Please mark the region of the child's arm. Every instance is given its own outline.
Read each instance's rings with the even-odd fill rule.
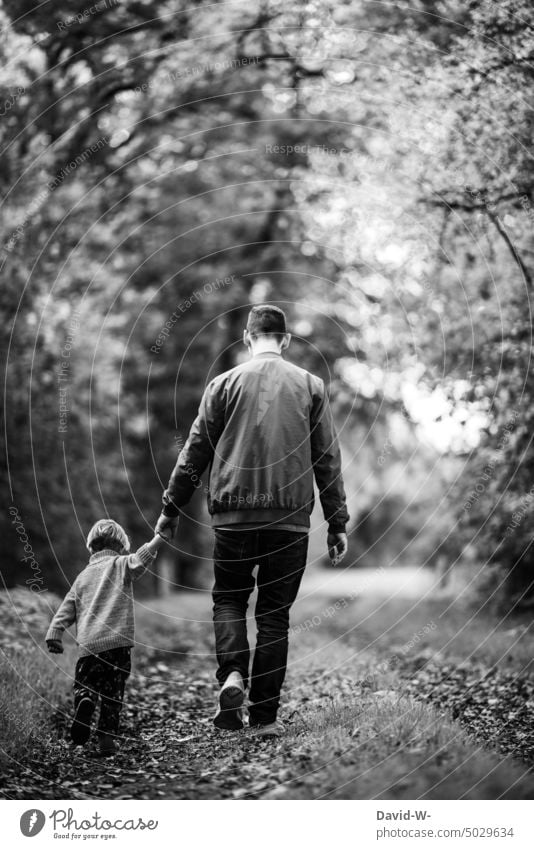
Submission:
[[[146,543],[146,546],[154,556],[156,555],[163,542],[169,542],[171,539],[170,535],[167,536],[163,533],[156,532],[154,536],[150,542]]]
[[[133,554],[127,556],[127,570],[132,580],[136,580],[141,577],[149,566],[151,566],[161,545],[163,544],[164,538],[157,533],[150,541],[142,546]]]
[[[57,611],[51,622],[45,638],[49,651],[53,653],[63,653],[62,639],[65,630],[76,621],[76,599],[75,584],[73,584]]]

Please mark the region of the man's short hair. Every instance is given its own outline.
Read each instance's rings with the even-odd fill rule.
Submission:
[[[278,307],[266,304],[253,306],[250,311],[247,322],[247,329],[251,336],[255,337],[259,335],[274,335],[280,338],[286,333],[286,317],[284,312]]]

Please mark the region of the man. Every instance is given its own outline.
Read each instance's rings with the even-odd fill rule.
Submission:
[[[261,305],[251,308],[243,338],[252,359],[213,379],[205,390],[196,419],[174,469],[163,497],[164,509],[155,529],[161,533],[175,528],[180,508],[188,502],[203,471],[210,465],[208,506],[215,532],[213,610],[220,693],[215,725],[222,729],[237,730],[243,727],[242,710],[249,674],[249,650],[246,621],[247,602],[254,587],[253,569],[258,564],[256,617],[257,637],[249,691],[249,725],[257,736],[278,736],[285,730],[277,715],[287,665],[289,612],[296,597],[306,562],[310,516],[314,504],[313,481],[314,475],[328,529],[327,543],[331,560],[339,561],[347,551],[346,523],[349,519],[341,473],[341,458],[323,380],[284,360],[281,353],[290,343],[284,312],[275,306]]]

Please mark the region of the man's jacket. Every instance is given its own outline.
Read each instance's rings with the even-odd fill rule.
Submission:
[[[308,529],[314,502],[313,481],[315,477],[325,518],[331,532],[343,532],[348,519],[341,469],[340,453],[323,380],[286,361],[277,353],[263,353],[213,379],[206,389],[186,443],[179,456],[163,498],[165,515],[175,516],[200,484],[200,476],[210,465],[208,505],[214,527],[236,524],[274,522]]]

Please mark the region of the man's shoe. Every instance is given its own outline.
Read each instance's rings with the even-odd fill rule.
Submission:
[[[114,736],[106,733],[99,733],[98,746],[99,755],[103,757],[107,757],[112,756],[116,753],[117,749]]]
[[[243,679],[239,672],[235,671],[229,675],[219,693],[219,707],[213,721],[214,725],[221,730],[241,730],[243,727],[243,706],[245,689]]]
[[[91,698],[87,697],[83,697],[77,704],[75,715],[70,731],[72,742],[76,745],[83,745],[88,741],[91,731],[91,719],[95,709],[95,704]]]
[[[270,723],[264,723],[252,724],[250,727],[250,731],[251,735],[257,738],[272,738],[284,736],[286,730],[282,721],[278,719]]]

